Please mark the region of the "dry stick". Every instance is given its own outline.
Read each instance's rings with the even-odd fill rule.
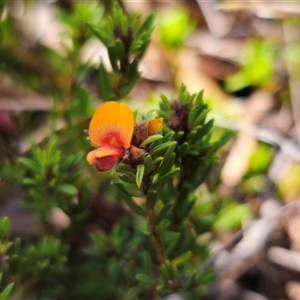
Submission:
[[[300,254],[294,251],[286,249],[281,247],[273,246],[268,250],[267,255],[268,259],[276,264],[297,272],[300,273]]]
[[[254,137],[259,140],[271,145],[277,146],[280,150],[292,159],[296,161],[300,162],[300,149],[296,142],[291,138],[285,136],[269,128],[256,126],[246,126],[236,125],[236,123],[224,120],[215,120],[216,127],[217,126],[237,131],[240,131],[246,134]]]
[[[226,35],[230,30],[232,26],[231,21],[230,23],[225,13],[217,9],[216,10],[216,6],[217,2],[211,1],[207,1],[197,0],[197,2],[203,13],[205,19],[208,25],[209,29],[214,35],[218,37],[222,37]]]
[[[228,250],[236,245],[243,237],[244,231],[245,231],[252,226],[258,222],[264,220],[269,220],[273,219],[279,215],[279,213],[286,209],[299,205],[300,201],[300,198],[294,201],[295,202],[288,203],[266,216],[251,222],[243,228],[236,232],[233,236],[231,240],[222,246],[206,260],[198,267],[198,275],[201,275],[208,266],[212,264],[223,251]]]

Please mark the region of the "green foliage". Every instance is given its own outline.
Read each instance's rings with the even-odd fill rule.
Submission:
[[[14,284],[15,283],[11,283],[9,284],[3,288],[0,289],[0,299],[7,300],[11,298],[9,298],[13,288]],[[2,274],[2,273],[0,273],[0,282],[1,284]]]
[[[84,154],[78,153],[64,158],[58,148],[58,143],[56,137],[54,136],[50,138],[45,150],[40,149],[37,145],[33,144],[31,149],[32,157],[20,157],[19,164],[26,169],[26,176],[22,184],[27,187],[27,199],[26,204],[31,207],[37,210],[37,219],[46,226],[48,220],[49,214],[54,207],[60,208],[64,213],[70,217],[74,217],[73,212],[77,200],[81,206],[86,201],[84,193],[85,188],[85,181],[81,178],[82,174],[77,168],[78,163],[82,158]]]
[[[184,41],[193,30],[194,30],[195,24],[190,18],[188,11],[183,7],[177,7],[160,13],[157,17],[157,21],[156,25],[160,35],[160,39],[163,45],[170,47],[177,47],[183,44]]]
[[[210,141],[214,129],[213,120],[207,120],[208,108],[203,99],[203,92],[191,96],[183,85],[179,90],[178,97],[170,102],[164,95],[160,104],[159,115],[163,117],[165,122],[162,133],[151,135],[135,145],[144,155],[137,165],[132,160],[124,161],[118,166],[112,182],[120,188],[123,197],[130,209],[146,221],[149,234],[153,238],[154,247],[152,255],[161,268],[161,279],[156,283],[160,296],[172,290],[183,290],[190,289],[198,280],[197,268],[191,267],[191,261],[197,259],[191,254],[195,251],[200,251],[195,240],[198,233],[203,232],[204,227],[200,228],[198,218],[193,218],[191,214],[192,209],[196,206],[197,198],[195,194],[196,189],[204,182],[212,166],[217,160],[217,152],[228,140],[233,135],[227,134],[214,142]],[[140,286],[152,293],[155,291],[152,271],[146,274],[139,274],[135,276]],[[140,123],[136,125],[138,129],[154,119],[153,113],[146,116],[140,119],[146,123]],[[133,288],[128,291],[128,297],[135,297],[141,289]],[[216,225],[223,222],[222,218],[216,221]],[[240,225],[239,221],[234,221],[234,226]],[[133,142],[138,139],[134,132]],[[196,234],[191,232],[191,227],[196,230]],[[189,269],[189,277],[184,273]],[[137,202],[137,197],[143,200]]]
[[[253,154],[252,155],[249,162],[249,167],[248,172],[251,173],[260,173],[264,171],[269,167],[272,157],[272,150],[270,146],[262,143],[260,143]]]
[[[10,72],[36,91],[42,91],[45,87],[54,99],[53,106],[47,116],[51,118],[50,127],[51,133],[38,142],[32,142],[31,148],[25,153],[1,158],[1,186],[19,186],[21,180],[23,194],[18,199],[22,207],[32,213],[37,221],[37,231],[30,238],[24,237],[11,240],[11,224],[7,217],[0,220],[0,263],[4,281],[0,291],[0,298],[9,299],[13,286],[15,298],[98,299],[160,299],[174,292],[180,293],[187,298],[200,298],[205,292],[205,288],[213,277],[213,271],[208,268],[201,275],[198,267],[209,255],[208,244],[199,242],[199,236],[223,226],[229,229],[240,227],[242,217],[247,215],[245,207],[237,206],[228,210],[224,207],[220,217],[216,217],[216,199],[212,195],[204,196],[199,192],[213,166],[218,160],[218,151],[232,137],[231,133],[213,135],[218,130],[209,116],[209,109],[203,98],[203,91],[191,95],[182,84],[176,99],[171,100],[162,94],[158,111],[151,111],[144,115],[135,112],[135,130],[129,147],[112,172],[101,174],[87,164],[84,157],[88,151],[89,141],[84,132],[98,102],[89,88],[88,78],[96,76],[96,87],[103,100],[125,98],[140,77],[138,66],[149,44],[154,25],[154,14],[149,15],[142,23],[139,12],[132,16],[123,10],[116,1],[112,6],[111,14],[106,14],[103,7],[95,4],[75,2],[70,10],[56,9],[59,20],[70,29],[66,33],[73,43],[71,48],[66,47],[64,54],[58,53],[44,46],[38,46],[41,54],[37,57],[36,70],[28,69],[24,62],[16,63],[15,56],[17,36],[11,17],[7,18],[5,25],[12,33],[2,47]],[[193,27],[185,11],[177,11],[172,17],[159,20],[161,36],[170,47],[179,46]],[[107,49],[112,70],[108,71],[102,61],[95,71],[94,67],[80,62],[80,53],[83,45],[93,34]],[[106,208],[108,198],[116,208]],[[53,220],[56,212],[59,220]]]
[[[12,245],[12,242],[8,240],[11,232],[11,223],[9,218],[5,217],[0,220],[0,257],[2,257],[7,253],[9,249]]]
[[[230,76],[226,79],[226,89],[231,92],[239,90],[248,86],[261,86],[266,85],[271,78],[273,74],[274,62],[275,49],[273,45],[268,44],[261,39],[254,39],[246,45],[245,53],[243,61],[244,63],[240,71]]]
[[[239,204],[231,203],[231,204],[226,206],[222,209],[221,210],[217,218],[214,223],[214,229],[219,232],[229,231],[230,230],[234,230],[241,227],[242,224],[241,224],[243,220],[246,220],[250,218],[252,214],[248,206],[243,204]]]
[[[99,78],[100,94],[104,100],[117,99],[123,98],[128,94],[135,84],[140,76],[138,69],[138,65],[142,58],[150,42],[150,38],[154,24],[154,14],[149,15],[142,25],[140,25],[140,12],[132,16],[123,12],[118,2],[114,2],[111,15],[107,17],[101,26],[96,26],[90,23],[90,28],[97,38],[104,44],[107,49],[113,73],[109,73],[101,61],[99,68]]]

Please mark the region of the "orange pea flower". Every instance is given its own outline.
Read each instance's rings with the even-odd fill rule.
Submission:
[[[103,104],[97,109],[92,118],[89,127],[89,136],[92,143],[99,148],[88,153],[87,160],[89,164],[95,164],[98,171],[106,171],[112,169],[124,156],[126,151],[130,146],[134,128],[134,116],[130,108],[127,104],[113,101],[108,101]]]
[[[157,119],[148,120],[142,123],[138,124],[135,125],[134,136],[134,140],[137,145],[139,144],[150,136],[155,134],[163,128],[163,118],[155,118]]]
[[[156,133],[161,130],[162,130],[163,126],[163,118],[158,118],[148,121],[148,135],[152,135]]]

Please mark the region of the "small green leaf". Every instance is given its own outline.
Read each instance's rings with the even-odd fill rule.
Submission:
[[[10,256],[9,262],[9,266],[11,274],[14,275],[18,273],[19,272],[20,272],[22,262],[20,257],[21,256],[14,254]]]
[[[122,61],[126,56],[125,48],[123,43],[119,38],[117,41],[116,39],[115,46],[115,52],[118,58],[118,59]]]
[[[203,105],[203,98],[204,90],[201,90],[197,95],[196,99],[195,100],[194,105],[199,106],[197,107],[202,107]]]
[[[145,217],[147,216],[143,208],[136,203],[129,194],[131,192],[127,190],[125,186],[118,182],[114,180],[112,180],[111,183],[117,185],[121,191],[124,198],[124,199],[130,208],[136,213],[143,217]]]
[[[163,220],[166,215],[171,209],[171,207],[172,207],[174,203],[172,202],[167,204],[161,209],[161,210],[158,215],[156,219],[156,224],[158,224]]]
[[[171,263],[169,267],[169,271],[170,277],[174,280],[180,279],[179,278],[179,272],[177,266]]]
[[[180,239],[181,238],[181,234],[178,232],[173,232],[173,237],[171,241],[169,243],[166,249],[166,252],[168,256],[169,257],[177,247]]]
[[[152,31],[154,27],[155,14],[153,13],[149,15],[141,27],[137,34],[137,38],[141,36],[143,33],[147,33],[150,37]]]
[[[200,108],[197,106],[193,106],[190,110],[190,112],[188,116],[188,127],[191,128],[192,128],[192,125],[195,119],[199,112]]]
[[[37,180],[32,178],[25,178],[23,181],[23,185],[24,185],[31,186],[29,185],[34,186],[39,184],[41,183]]]
[[[129,195],[124,193],[123,196],[124,194],[124,199],[130,208],[136,213],[143,217],[146,217],[147,216],[145,212],[142,207],[137,204],[136,203]]]
[[[168,286],[169,277],[168,270],[168,266],[167,268],[166,264],[162,264],[160,268],[160,273],[162,278],[165,285]]]
[[[128,36],[128,28],[129,24],[128,21],[128,17],[124,15],[123,15],[120,21],[121,21],[121,27],[123,35]]]
[[[152,209],[155,205],[158,197],[158,192],[155,190],[152,189],[148,191],[146,203],[147,203],[148,208]]]
[[[93,25],[89,23],[88,24],[88,25],[91,30],[100,40],[105,46],[107,49],[110,46],[111,42],[111,38],[108,32],[103,29],[97,28]]]
[[[146,287],[151,285],[153,282],[151,278],[152,277],[147,276],[149,275],[143,274],[138,274],[137,273],[136,278],[139,282],[141,285]]]
[[[144,274],[150,274],[152,269],[152,262],[150,253],[146,251],[145,251],[141,253],[141,260],[142,270]]]
[[[170,141],[173,141],[175,132],[173,131],[168,132],[166,135],[165,135],[163,139],[163,143]]]
[[[144,176],[148,175],[152,170],[153,166],[153,162],[152,158],[150,154],[148,154],[145,158],[143,163],[145,167],[144,174]]]
[[[214,123],[214,120],[212,119],[204,125],[199,131],[198,129],[196,136],[194,138],[195,142],[196,141],[200,140],[210,132],[213,127]]]
[[[178,140],[182,138],[184,136],[185,132],[181,130],[181,131],[176,132],[176,140]]]
[[[110,62],[114,72],[118,72],[120,71],[119,69],[118,58],[117,56],[115,47],[112,45],[108,47],[107,48],[108,54]]]
[[[120,94],[120,98],[122,98],[126,96],[131,90],[134,86],[139,78],[141,73],[136,69],[130,74],[126,74],[127,78],[127,80],[122,84]]]
[[[74,196],[77,195],[78,191],[76,187],[73,185],[66,183],[60,183],[56,185],[56,190],[63,194],[70,196]]]
[[[146,140],[144,140],[140,146],[142,148],[149,144],[154,142],[163,138],[163,136],[159,134],[157,134],[149,136]]]
[[[152,149],[150,149],[150,152],[151,156],[156,158],[157,155],[161,154],[162,151],[171,147],[172,147],[176,146],[177,142],[175,141],[170,141],[168,142],[164,142],[164,143],[157,146]]]
[[[130,19],[131,25],[130,23],[131,27],[131,28],[133,32],[135,36],[137,32],[138,31],[141,17],[141,13],[140,12],[136,12],[138,13],[135,13],[133,17]]]
[[[157,170],[156,169],[155,174],[160,173],[161,176],[170,171],[175,161],[176,154],[174,153],[173,153],[170,155],[165,157],[164,159]]]
[[[251,210],[248,205],[231,203],[231,204],[225,207],[220,211],[214,224],[214,229],[219,232],[223,232],[229,230],[236,229],[240,227],[244,219],[248,219],[252,216]]]
[[[118,171],[122,173],[132,173],[133,175],[134,170],[130,165],[122,163],[123,164],[119,164],[117,168]]]
[[[207,115],[209,111],[210,110],[206,108],[204,109],[201,110],[203,111],[199,111],[200,114],[196,116],[197,117],[193,120],[192,125],[193,128],[198,125],[203,125],[207,116]]]
[[[109,76],[102,62],[101,61],[99,68],[99,81],[101,94],[104,100],[109,100],[113,99],[115,95],[114,94],[111,88],[111,84],[109,78]]]
[[[122,174],[121,175],[120,173],[119,178],[126,183],[135,184],[136,182],[136,176],[135,178],[134,174],[130,174],[124,173]]]
[[[184,288],[187,289],[188,289],[193,286],[196,282],[197,272],[194,272],[191,276],[190,275],[184,284]]]
[[[218,140],[216,150],[220,149],[223,146],[232,138],[233,138],[233,137],[235,133],[234,132],[230,132],[226,134],[222,137],[222,138]]]
[[[139,165],[137,166],[136,179],[136,183],[138,187],[139,189],[142,183],[145,169],[145,166],[143,165]]]
[[[168,113],[169,115],[171,112],[171,106],[169,101],[167,97],[163,95],[160,96],[162,101],[161,100],[160,106],[161,110],[162,110]]]
[[[179,172],[180,168],[178,167],[172,170],[160,177],[155,180],[152,185],[152,188],[157,187],[157,186],[162,184],[165,183],[165,182],[173,177]]]
[[[183,157],[188,154],[189,150],[190,150],[190,146],[188,142],[185,142],[180,146],[179,151],[179,156],[182,157]]]
[[[14,286],[14,283],[9,283],[11,284],[8,284],[0,294],[0,299],[3,300],[8,300],[10,295],[11,295],[12,290]]]
[[[188,260],[192,257],[192,251],[188,251],[178,256],[171,261],[171,264],[175,265],[176,266],[177,266],[183,263]]]
[[[187,90],[185,85],[183,84],[181,84],[178,95],[178,99],[180,100],[184,98],[187,93]]]
[[[41,171],[41,167],[33,160],[25,157],[21,157],[19,160],[19,162],[29,169],[31,171],[34,173],[39,174]]]
[[[153,160],[153,165],[155,165],[159,162],[163,161],[164,157],[160,156],[159,156]]]
[[[11,222],[9,218],[7,217],[3,217],[0,221],[0,240],[8,238],[11,232]]]
[[[124,300],[134,300],[138,299],[138,295],[141,291],[142,288],[140,286],[136,286],[131,288],[125,293],[124,298]]]
[[[186,138],[186,141],[190,143],[192,143],[194,139],[194,138],[196,135],[198,130],[202,128],[201,127],[199,124],[198,126],[194,127],[188,134]]]
[[[189,197],[187,197],[186,201],[182,203],[180,212],[179,213],[178,219],[182,220],[185,219],[193,207],[194,207],[196,199],[194,194],[190,194]]]

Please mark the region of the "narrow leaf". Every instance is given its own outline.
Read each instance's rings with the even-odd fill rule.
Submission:
[[[124,194],[124,199],[130,208],[136,213],[143,217],[146,217],[146,214],[142,207],[137,204],[136,203],[130,196],[124,193],[123,196]]]
[[[14,286],[14,283],[9,283],[11,284],[8,284],[0,294],[0,298],[1,300],[5,300],[9,299],[9,297],[11,293]]]
[[[144,274],[138,274],[137,273],[136,278],[140,283],[141,285],[146,286],[150,286],[152,284],[152,280],[148,275]]]
[[[163,136],[159,134],[157,134],[149,136],[146,140],[144,140],[140,146],[141,147],[143,148],[144,147],[149,144],[154,142],[162,138],[163,138]]]
[[[25,157],[21,157],[19,160],[19,162],[25,166],[31,171],[35,173],[39,174],[41,170],[41,168],[36,162],[31,159]]]
[[[0,239],[4,239],[8,237],[10,235],[11,231],[11,222],[9,218],[7,217],[3,217],[0,222]]]
[[[111,88],[111,86],[108,74],[102,62],[100,63],[99,72],[99,77],[100,91],[102,96],[104,100],[109,100],[114,98],[114,94]]]
[[[138,187],[139,189],[142,183],[143,178],[145,169],[145,166],[143,165],[139,165],[137,166],[136,179],[136,183]]]
[[[119,178],[126,183],[135,184],[136,182],[136,178],[133,173],[131,176],[131,174],[123,173],[119,175]]]
[[[200,140],[206,135],[210,132],[213,127],[214,123],[214,121],[212,118],[210,121],[205,124],[202,128],[197,131],[197,133],[194,138],[196,140],[194,141]]]
[[[118,59],[122,61],[125,57],[126,56],[125,49],[123,42],[119,39],[117,41],[116,39],[115,46],[115,52],[118,58]]]
[[[166,174],[160,177],[153,183],[152,188],[157,187],[157,186],[162,184],[168,180],[173,177],[179,172],[180,168],[178,167],[177,167]]]
[[[147,204],[148,208],[152,209],[155,205],[158,197],[158,192],[155,190],[152,189],[148,192],[147,197]]]
[[[146,32],[150,35],[152,31],[154,26],[155,14],[153,14],[153,13],[149,15],[141,27],[137,34],[137,38],[138,37],[144,33]]]
[[[165,216],[170,210],[173,205],[173,202],[166,204],[161,210],[158,215],[156,219],[156,224],[158,224],[163,220]]]
[[[144,174],[144,176],[148,175],[152,170],[153,166],[153,162],[152,158],[150,154],[148,154],[145,158],[143,163],[145,167]]]
[[[150,153],[152,157],[156,157],[156,155],[158,155],[164,150],[169,148],[170,147],[174,147],[174,144],[176,147],[177,142],[175,141],[169,141],[171,142],[166,142],[153,148],[154,149],[151,149]]]
[[[73,185],[66,183],[60,183],[56,185],[56,190],[62,193],[63,194],[71,196],[73,196],[77,195],[78,191],[76,187]]]
[[[188,251],[178,256],[171,261],[171,264],[175,265],[176,266],[177,266],[183,263],[192,257],[192,252],[190,251]]]

